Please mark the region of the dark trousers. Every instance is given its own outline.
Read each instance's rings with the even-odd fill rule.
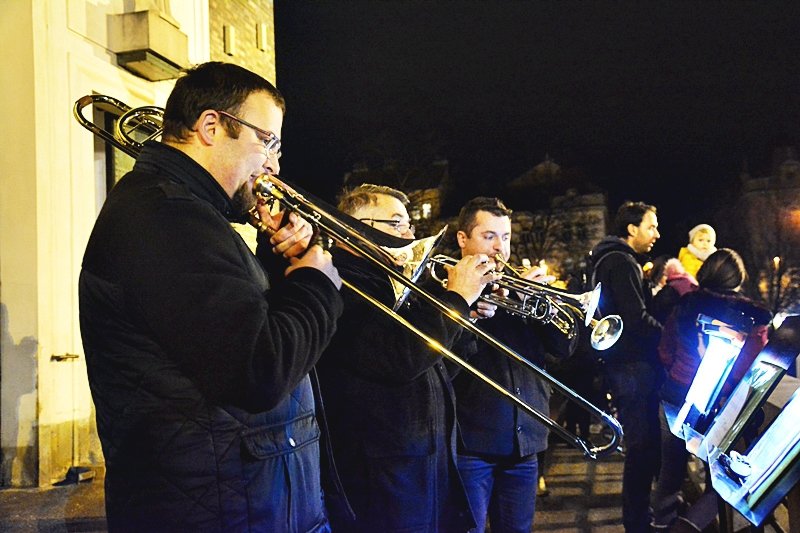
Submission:
[[[673,435],[669,428],[663,409],[660,409],[661,435],[661,460],[660,471],[655,489],[652,495],[653,521],[656,526],[665,528],[673,523],[677,519],[682,500],[680,493],[686,473],[686,469],[689,453],[686,449],[686,444],[684,440]]]
[[[650,530],[650,514],[649,510],[651,486],[659,471],[660,457],[660,434],[658,408],[659,369],[653,364],[642,362],[619,364],[606,364],[606,376],[624,433],[625,460],[623,474],[623,522],[626,533],[646,532]]]

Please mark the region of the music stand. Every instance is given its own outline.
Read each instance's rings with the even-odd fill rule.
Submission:
[[[754,525],[759,526],[800,478],[800,425],[796,422],[800,416],[800,393],[797,389],[778,415],[750,446],[744,455],[731,449],[791,364],[800,352],[800,317],[794,316],[785,319],[729,399],[714,424],[701,445],[706,452],[714,490]]]

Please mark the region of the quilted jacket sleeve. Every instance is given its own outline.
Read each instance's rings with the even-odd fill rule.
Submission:
[[[84,261],[84,270],[116,287],[119,299],[107,298],[103,309],[103,300],[96,295],[82,302],[82,313],[117,313],[132,323],[130,327],[139,337],[118,340],[136,350],[155,351],[174,361],[210,401],[230,403],[252,411],[274,408],[302,380],[316,361],[335,331],[335,321],[342,309],[338,291],[325,275],[313,269],[299,269],[268,292],[257,260],[238,241],[239,237],[221,215],[201,202],[177,199],[171,201],[158,199],[140,204],[137,209],[111,215],[97,226]]]

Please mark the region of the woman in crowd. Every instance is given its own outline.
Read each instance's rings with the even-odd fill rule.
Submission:
[[[741,257],[734,250],[722,248],[710,255],[697,273],[699,289],[682,297],[666,321],[659,346],[659,356],[667,374],[661,393],[662,402],[680,406],[683,402],[704,354],[708,340],[697,323],[698,314],[703,314],[729,324],[751,324],[746,339],[723,390],[723,394],[730,391],[742,377],[767,342],[767,328],[771,318],[768,311],[739,292],[747,275]],[[685,475],[688,456],[684,441],[670,433],[662,408],[661,412],[662,434],[662,453],[659,479],[653,496],[654,528],[667,530],[677,518],[682,501],[680,490]]]

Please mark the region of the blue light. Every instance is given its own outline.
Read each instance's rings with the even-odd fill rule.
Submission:
[[[725,338],[714,336],[709,336],[707,347],[695,377],[685,399],[685,403],[692,404],[703,414],[707,414],[711,406],[712,401],[727,378],[740,351],[741,346],[737,346]]]

